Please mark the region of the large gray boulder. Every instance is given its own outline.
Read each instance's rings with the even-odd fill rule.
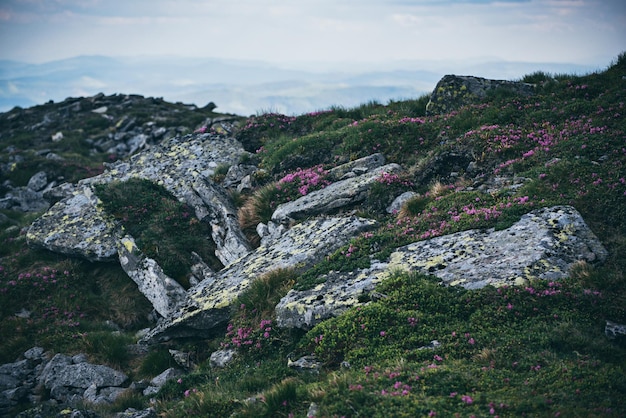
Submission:
[[[494,80],[471,76],[445,75],[437,84],[432,93],[426,108],[426,112],[430,115],[443,114],[459,108],[465,105],[473,103],[485,98],[489,93],[499,89],[511,91],[515,94],[527,96],[534,94],[534,85],[527,83],[502,80]]]
[[[183,306],[171,316],[162,320],[142,341],[152,343],[171,338],[205,334],[209,330],[227,321],[229,317],[231,305],[241,293],[245,291],[255,279],[274,270],[291,268],[301,271],[311,267],[345,244],[353,237],[374,227],[376,221],[355,217],[341,217],[337,218],[325,218],[310,220],[294,226],[277,239],[267,246],[263,245],[221,271],[214,276],[204,280],[189,290],[187,298]]]
[[[306,291],[291,290],[276,307],[277,322],[280,327],[310,328],[324,319],[334,316],[368,299],[376,284],[388,277],[390,273],[397,270],[414,271],[437,276],[447,285],[459,285],[469,289],[477,289],[489,285],[526,285],[532,280],[558,280],[566,277],[573,264],[580,261],[592,263],[602,261],[606,258],[607,252],[576,210],[568,205],[536,210],[523,216],[518,222],[506,230],[470,230],[417,242],[398,248],[386,262],[375,263],[368,269],[345,273],[328,273],[326,282]]]

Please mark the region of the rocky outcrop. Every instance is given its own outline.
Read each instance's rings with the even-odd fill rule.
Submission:
[[[66,188],[65,192],[71,190],[71,195],[58,202],[32,224],[28,231],[27,238],[30,245],[63,254],[82,257],[92,261],[105,261],[112,260],[117,254],[116,244],[120,230],[112,218],[98,205],[99,200],[90,184],[80,184],[76,187]]]
[[[142,381],[129,383],[128,378],[124,373],[106,366],[88,363],[86,355],[82,354],[71,356],[60,354],[52,355],[39,346],[27,350],[16,362],[0,365],[0,416],[8,416],[9,412],[20,403],[30,402],[40,404],[38,408],[24,412],[17,416],[57,416],[67,416],[58,412],[72,410],[74,407],[113,403],[123,393],[133,391],[148,396],[156,394],[165,383],[180,376],[183,372],[179,369],[169,368],[152,379],[148,382]],[[157,417],[153,408],[142,411],[130,410],[115,416],[132,417]],[[90,410],[75,410],[81,414],[72,416],[100,416]]]
[[[112,161],[125,158],[149,148],[159,143],[194,131],[214,135],[232,133],[240,117],[213,113],[215,105],[211,103],[203,108],[181,103],[168,103],[159,98],[145,98],[139,95],[110,95],[99,94],[93,97],[79,98],[69,98],[59,103],[50,102],[27,109],[16,107],[7,113],[0,113],[1,138],[4,144],[13,144],[1,150],[8,157],[0,162],[0,208],[25,212],[41,212],[56,202],[54,196],[48,194],[49,190],[67,180],[67,164],[76,164],[75,153],[88,153],[93,159],[100,155],[103,161]],[[20,184],[21,175],[16,177],[11,173],[28,172],[33,169],[42,171],[35,171],[27,184]],[[84,167],[88,172],[96,169]],[[199,124],[190,127],[189,123]]]
[[[63,185],[58,194],[62,198],[30,226],[27,235],[29,245],[72,256],[78,256],[94,261],[108,261],[117,259],[127,273],[137,284],[160,315],[168,316],[185,296],[184,289],[164,273],[154,260],[147,258],[111,216],[104,211],[94,190],[94,185],[137,178],[147,179],[162,185],[176,197],[194,208],[196,217],[202,222],[211,223],[212,238],[216,245],[216,256],[225,266],[250,252],[250,246],[239,228],[236,212],[227,193],[210,179],[218,166],[236,164],[245,152],[239,143],[233,138],[210,134],[195,134],[182,138],[172,139],[143,153],[135,155],[128,161],[111,164],[103,174],[79,182],[77,186]],[[203,275],[211,274],[207,270]]]
[[[486,97],[489,93],[499,89],[509,91],[515,94],[522,95],[532,95],[534,92],[534,85],[526,83],[501,80],[494,80],[471,76],[445,75],[437,84],[428,102],[426,110],[428,115],[444,114],[468,104],[476,102]]]
[[[94,365],[87,362],[85,356],[79,355],[71,357],[61,354],[57,354],[47,363],[38,379],[43,386],[50,391],[50,396],[59,401],[72,404],[81,399],[88,399],[94,403],[112,403],[125,389],[120,387],[129,379],[124,373],[102,365]]]
[[[211,222],[213,229],[213,238],[218,247],[217,256],[226,265],[250,251],[247,242],[236,225],[236,212],[225,193],[210,180],[218,165],[234,165],[245,152],[239,143],[233,138],[206,134],[196,134],[169,140],[143,153],[133,156],[129,161],[110,164],[105,172],[100,175],[80,181],[71,194],[57,203],[31,226],[27,235],[28,243],[53,251],[98,261],[111,260],[117,255],[117,242],[120,238],[114,222],[98,205],[98,199],[93,190],[93,185],[136,178],[148,179],[162,185],[175,196],[193,207],[199,220]]]
[[[347,273],[330,272],[326,277],[326,282],[306,291],[291,290],[280,302],[276,308],[277,322],[282,327],[310,328],[319,322],[371,298],[370,294],[377,283],[386,278],[390,272],[398,270],[414,271],[437,276],[447,285],[459,285],[469,289],[477,289],[485,286],[524,285],[535,279],[558,280],[566,277],[572,265],[578,261],[595,262],[604,260],[608,253],[574,208],[567,206],[558,206],[534,211],[523,216],[517,223],[505,230],[470,230],[413,243],[399,248],[384,262],[375,263],[368,269]]]
[[[162,320],[142,341],[152,343],[171,338],[203,334],[207,331],[227,321],[230,314],[230,306],[242,292],[246,290],[255,279],[274,270],[291,268],[301,271],[309,268],[342,246],[355,236],[374,227],[376,221],[356,217],[338,218],[322,218],[303,222],[286,231],[282,236],[266,246],[262,246],[219,272],[213,277],[205,280],[189,290],[187,298],[183,306],[171,316]]]

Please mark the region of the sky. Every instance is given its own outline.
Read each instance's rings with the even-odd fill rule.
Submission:
[[[83,55],[128,56],[168,56],[206,57],[261,61],[291,67],[327,68],[337,65],[353,68],[399,65],[403,62],[458,60],[493,60],[584,64],[604,68],[626,48],[626,1],[620,0],[269,0],[0,0],[0,59],[39,63]]]

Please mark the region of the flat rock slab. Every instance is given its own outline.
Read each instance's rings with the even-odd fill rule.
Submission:
[[[299,219],[324,213],[328,213],[340,208],[358,203],[366,199],[368,191],[371,187],[380,177],[384,173],[392,174],[401,171],[401,167],[397,164],[393,163],[371,169],[365,165],[363,167],[363,174],[335,182],[322,189],[312,192],[293,201],[281,204],[276,209],[272,215],[272,221],[279,223],[283,223],[293,219]]]
[[[113,260],[117,254],[116,244],[118,229],[114,220],[98,206],[99,200],[90,185],[81,185],[75,188],[70,196],[58,202],[32,224],[27,233],[27,238],[29,245],[72,256],[79,256],[92,261]]]
[[[532,279],[555,280],[565,278],[573,264],[579,261],[594,262],[602,261],[607,257],[607,252],[576,210],[568,205],[536,210],[523,216],[518,222],[506,230],[470,230],[413,243],[399,248],[391,254],[388,262],[375,264],[369,269],[346,273],[330,273],[326,282],[306,291],[291,290],[276,307],[278,325],[282,327],[310,328],[324,319],[338,315],[347,309],[360,303],[359,299],[373,291],[377,283],[389,276],[390,272],[398,270],[414,271],[437,276],[447,285],[459,285],[469,289],[478,289],[488,285],[526,285]]]
[[[294,226],[273,242],[264,245],[217,273],[214,277],[206,279],[188,291],[188,296],[182,308],[169,317],[161,321],[142,341],[152,343],[175,337],[199,335],[227,321],[229,317],[231,305],[241,293],[249,287],[252,281],[265,274],[278,269],[292,268],[301,271],[311,267],[342,246],[348,243],[350,239],[361,233],[371,229],[376,225],[376,221],[355,217],[341,217],[310,220]]]

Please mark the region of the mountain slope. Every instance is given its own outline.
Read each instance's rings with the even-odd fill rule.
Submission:
[[[229,416],[232,412],[245,416],[302,416],[314,410],[316,416],[451,416],[455,414],[483,416],[620,416],[626,413],[624,401],[626,352],[623,339],[609,340],[604,334],[605,321],[626,324],[626,259],[626,211],[624,87],[626,57],[623,53],[607,70],[583,76],[532,73],[523,80],[537,85],[534,95],[523,97],[504,89],[492,91],[486,98],[438,115],[426,116],[427,97],[381,105],[372,103],[355,108],[336,108],[296,117],[267,113],[241,122],[234,135],[252,155],[243,163],[260,167],[252,189],[231,195],[240,208],[240,220],[252,226],[251,237],[259,221],[266,221],[277,205],[299,196],[307,171],[326,170],[377,152],[406,169],[401,175],[387,177],[371,190],[364,201],[347,211],[378,221],[380,227],[350,242],[305,272],[279,271],[259,279],[236,303],[227,326],[199,339],[173,341],[153,348],[149,355],[139,360],[112,353],[105,346],[125,345],[128,340],[109,340],[105,319],[116,321],[125,336],[148,324],[149,307],[117,267],[106,264],[92,264],[25,247],[23,230],[34,217],[5,209],[0,284],[2,315],[2,362],[9,362],[35,343],[56,351],[85,352],[94,358],[151,378],[173,363],[166,352],[170,347],[192,354],[198,367],[166,385],[157,396],[159,413],[165,416]],[[521,287],[487,288],[474,291],[442,286],[432,276],[398,273],[379,285],[369,303],[303,332],[276,328],[274,306],[290,287],[313,288],[324,274],[366,267],[374,260],[384,260],[397,246],[469,229],[506,228],[533,209],[569,204],[578,210],[609,253],[602,265],[579,264],[561,281],[537,281]],[[22,186],[40,169],[48,170],[45,160],[35,158],[52,144],[16,131],[7,136],[3,129],[3,178]],[[224,369],[210,367],[209,354],[225,347],[238,347],[236,359]],[[101,414],[128,407],[147,407],[150,399],[133,392]],[[307,353],[321,362],[316,373],[298,371],[288,366]],[[395,197],[408,190],[418,194],[395,215],[383,211]],[[189,130],[200,128],[207,115],[194,115]],[[102,154],[90,154],[88,146],[81,157],[95,165]],[[17,111],[2,115],[3,120],[15,120]],[[224,180],[225,168],[219,169],[214,181]],[[33,148],[20,147],[17,140],[26,140]],[[79,144],[89,139],[76,134]],[[29,175],[16,176],[23,168]],[[141,124],[156,122],[148,117]]]

